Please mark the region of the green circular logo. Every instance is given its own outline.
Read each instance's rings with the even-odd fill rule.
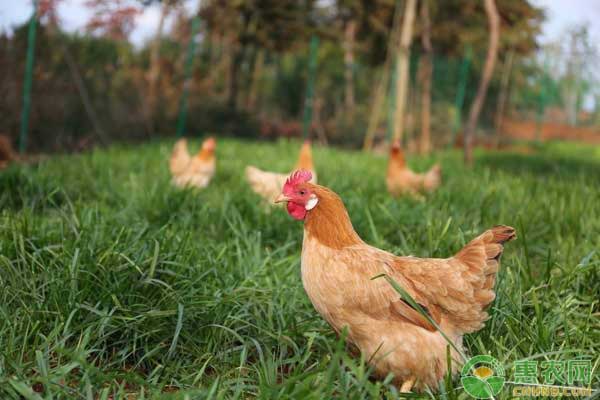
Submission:
[[[500,392],[504,385],[505,381],[505,372],[503,366],[493,357],[486,355],[481,355],[471,358],[463,367],[461,373],[461,382],[466,392],[473,397],[479,399],[488,399],[492,398]]]

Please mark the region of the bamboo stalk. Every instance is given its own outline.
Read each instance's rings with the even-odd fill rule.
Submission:
[[[410,49],[413,33],[413,27],[415,18],[416,0],[407,0],[404,15],[398,55],[398,59],[396,67],[397,71],[396,96],[396,106],[394,118],[394,130],[393,141],[401,141],[405,122],[405,117],[409,78],[409,69]]]

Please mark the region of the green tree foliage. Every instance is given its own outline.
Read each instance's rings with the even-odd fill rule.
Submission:
[[[437,54],[449,56],[462,56],[465,47],[470,44],[476,53],[485,53],[488,33],[486,17],[482,2],[474,2],[459,0],[449,0],[445,1],[432,2],[432,39]],[[526,55],[537,49],[536,36],[540,33],[541,25],[544,15],[541,9],[536,7],[531,2],[520,0],[504,0],[498,2],[497,6],[500,17],[500,27],[501,35],[499,52],[503,53],[510,48],[515,48],[518,54]]]
[[[307,74],[309,38],[313,33],[320,37],[315,95],[315,129],[325,133],[330,142],[357,145],[362,142],[370,115],[373,96],[388,56],[395,10],[402,0],[341,0],[328,2],[280,0],[204,0],[199,13],[202,22],[199,35],[190,38],[191,16],[180,6],[170,12],[172,28],[140,48],[133,47],[126,39],[137,11],[158,1],[125,2],[121,0],[103,0],[91,3],[94,14],[89,26],[94,35],[73,35],[60,32],[60,20],[57,35],[48,32],[49,17],[42,18],[37,45],[30,142],[34,148],[59,148],[83,146],[95,137],[78,91],[63,57],[59,41],[67,44],[90,96],[92,105],[109,138],[143,139],[152,131],[154,135],[173,134],[184,77],[185,52],[191,39],[197,42],[189,100],[188,135],[202,134],[207,131],[265,137],[300,134],[295,127],[303,112]],[[438,146],[447,138],[455,113],[454,104],[465,46],[472,46],[474,55],[464,104],[470,104],[480,75],[487,38],[487,21],[480,1],[449,0],[430,3],[433,61],[431,117],[432,145]],[[543,68],[528,57],[537,50],[536,35],[544,15],[527,0],[505,0],[497,3],[501,18],[500,65],[509,49],[515,52],[515,66],[511,78],[510,101],[535,109]],[[0,94],[0,112],[11,117],[0,119],[0,129],[14,136],[18,129],[26,38],[24,28],[18,26],[13,35],[0,35]],[[406,127],[410,137],[419,131],[419,83],[415,73],[423,51],[421,40],[413,40]],[[492,126],[500,83],[500,73],[495,73],[491,82],[480,125]],[[350,74],[344,44],[349,20],[355,22]],[[153,63],[156,74],[152,112],[148,113],[149,72]],[[420,39],[422,26],[417,18],[414,37]],[[384,117],[377,130],[380,138],[385,129]],[[549,90],[560,97],[564,86]],[[381,109],[388,110],[385,99]],[[48,1],[51,7],[57,0]]]

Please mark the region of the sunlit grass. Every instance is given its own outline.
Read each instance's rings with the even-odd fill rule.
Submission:
[[[243,181],[243,169],[247,163],[282,172],[290,169],[297,154],[298,142],[258,143],[223,140],[218,144],[218,174],[206,191],[177,190],[170,185],[166,161],[172,144],[166,141],[140,146],[116,146],[84,155],[55,157],[35,167],[12,167],[0,175],[0,398],[110,398],[134,394],[139,398],[173,397],[212,398],[371,398],[399,396],[389,381],[370,380],[365,360],[349,358],[344,347],[312,307],[303,290],[298,269],[303,227],[280,209],[268,210]],[[598,356],[600,348],[599,300],[600,294],[600,162],[597,150],[573,146],[551,145],[530,156],[508,153],[478,153],[475,169],[464,169],[459,153],[445,152],[423,159],[409,158],[410,165],[423,170],[439,158],[443,166],[444,185],[424,202],[411,199],[394,200],[386,194],[384,184],[385,158],[333,149],[314,149],[320,181],[342,195],[357,231],[367,242],[399,254],[441,257],[452,255],[474,236],[495,224],[515,226],[519,239],[507,245],[490,319],[483,330],[465,338],[468,354],[492,354],[510,370],[513,361],[527,357],[572,358],[578,355]],[[444,396],[451,398],[469,398],[459,387]],[[445,383],[442,391],[461,386]],[[510,397],[506,388],[500,398]]]

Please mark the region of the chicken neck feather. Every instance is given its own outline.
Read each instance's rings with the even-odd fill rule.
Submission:
[[[357,244],[364,243],[355,231],[353,227],[347,211],[340,197],[332,191],[322,186],[309,184],[319,199],[319,204],[307,214],[305,221],[305,229],[307,233],[312,236],[322,244],[333,249],[339,249]]]

